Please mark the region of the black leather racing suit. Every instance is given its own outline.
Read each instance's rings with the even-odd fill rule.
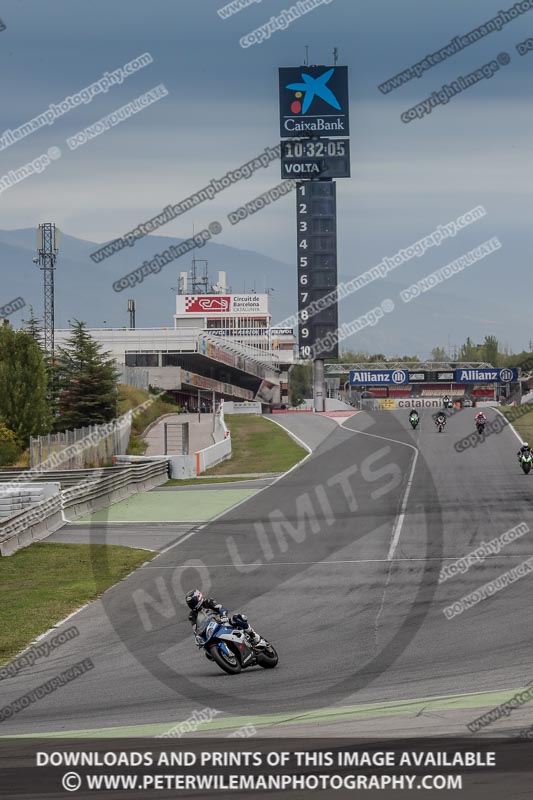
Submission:
[[[220,617],[228,616],[228,610],[222,605],[211,598],[205,598],[199,608],[190,612],[189,616],[189,620],[193,626],[196,626],[197,619],[200,612],[205,612],[214,611]],[[232,625],[247,631],[251,635],[253,640],[259,640],[259,636],[250,625],[246,616],[237,612],[229,620]]]

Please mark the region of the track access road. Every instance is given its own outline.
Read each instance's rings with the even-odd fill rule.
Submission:
[[[32,669],[0,683],[0,702],[3,706],[85,656],[93,659],[96,668],[0,725],[0,734],[120,728],[126,730],[187,719],[193,710],[209,706],[227,717],[286,714],[298,720],[314,709],[342,709],[355,705],[518,688],[529,683],[533,646],[529,632],[530,577],[524,578],[453,619],[445,619],[443,608],[533,555],[529,533],[463,574],[439,584],[440,568],[531,517],[532,476],[523,476],[516,462],[517,439],[509,428],[460,453],[453,445],[474,430],[473,411],[465,410],[451,416],[444,432],[439,434],[426,411],[416,432],[410,429],[407,412],[358,413],[342,426],[310,415],[284,415],[284,426],[309,426],[317,448],[300,466],[216,520],[186,534],[167,551],[114,587],[74,618],[81,636]],[[281,656],[278,669],[249,669],[237,677],[225,675],[195,648],[181,595],[195,585],[233,609],[247,613],[255,627],[273,641]],[[344,733],[362,732],[362,723],[338,722]]]

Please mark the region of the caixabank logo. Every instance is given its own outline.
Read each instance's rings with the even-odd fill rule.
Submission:
[[[348,80],[347,67],[303,66],[304,67],[279,68],[280,122],[280,134],[282,138],[326,134],[341,136],[349,134]]]

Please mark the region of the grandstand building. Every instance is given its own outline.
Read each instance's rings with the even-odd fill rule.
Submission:
[[[279,405],[288,402],[288,371],[295,359],[295,336],[291,328],[272,328],[268,293],[234,294],[225,289],[225,273],[219,273],[219,281],[211,293],[201,291],[191,295],[182,291],[187,273],[182,273],[172,326],[159,328],[94,328],[87,331],[115,359],[122,381],[146,389],[151,386],[166,390],[188,411],[200,406],[209,409],[221,399],[240,401],[258,400],[267,405]],[[68,328],[55,331],[56,345],[63,346],[70,335]]]

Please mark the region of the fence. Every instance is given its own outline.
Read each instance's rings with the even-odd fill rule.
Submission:
[[[63,469],[81,469],[91,467],[105,466],[112,462],[113,456],[124,454],[127,449],[131,432],[132,414],[131,410],[119,418],[103,425],[94,425],[54,434],[30,438],[30,468],[40,466],[50,469],[59,466]]]
[[[116,367],[119,374],[118,377],[118,382],[124,384],[140,389],[148,391],[150,382],[149,370],[136,367],[130,367],[116,361]]]

